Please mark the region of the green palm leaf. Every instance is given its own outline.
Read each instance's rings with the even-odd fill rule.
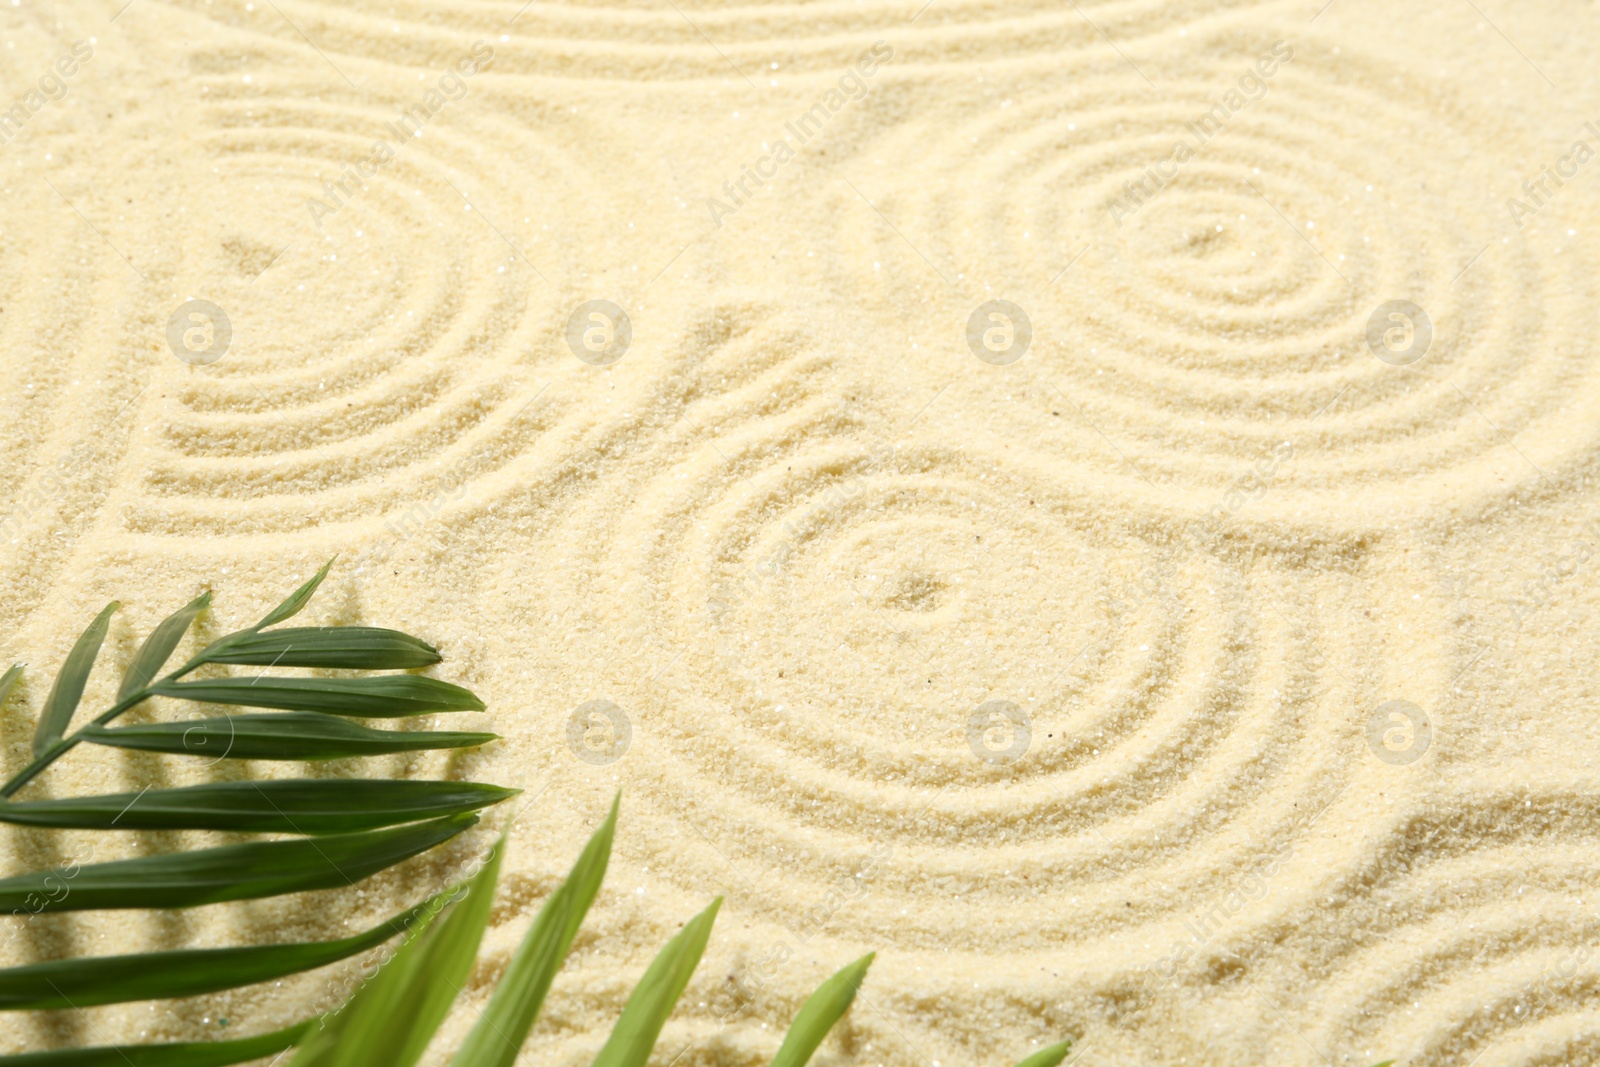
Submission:
[[[679,933],[673,937],[652,962],[627,1002],[607,1041],[593,1062],[593,1067],[644,1067],[667,1019],[687,985],[706,947],[722,898],[718,896],[709,907],[689,921]]]
[[[2,708],[9,697],[11,692],[24,670],[23,664],[18,663],[13,665],[0,676],[0,708]]]
[[[184,682],[165,680],[149,688],[153,695],[210,703],[324,713],[362,717],[402,717],[439,712],[482,711],[485,706],[473,693],[459,686],[432,678],[408,675],[391,675],[355,678],[301,678],[264,676]]]
[[[125,727],[90,727],[81,732],[84,740],[96,744],[210,758],[281,760],[325,760],[422,750],[473,747],[499,739],[497,734],[477,732],[385,731],[315,712],[292,712],[277,714],[245,714],[182,722],[147,724]]]
[[[322,1030],[310,1036],[290,1062],[290,1067],[412,1067],[420,1058],[469,975],[489,914],[504,849],[503,838],[482,870],[467,884],[465,900],[450,906],[442,917],[424,918],[420,928]]]
[[[0,803],[0,823],[63,828],[143,830],[211,829],[244,832],[311,834],[315,835],[349,833],[475,810],[503,801],[519,791],[478,783],[376,779],[281,779],[277,780],[215,783],[182,788],[21,803]]]
[[[377,947],[405,931],[414,912],[405,912],[357,935],[329,941],[165,952],[59,960],[0,970],[0,1010],[56,1010],[125,1002],[193,996],[263,982],[325,966]]]
[[[151,684],[171,655],[199,612],[210,604],[211,592],[206,592],[163,620],[144,641],[126,670],[118,694],[118,701],[123,700]]]
[[[463,814],[395,828],[309,839],[242,844],[83,866],[72,872],[57,869],[0,880],[0,911],[23,912],[141,908],[180,908],[350,885],[450,839],[477,822],[476,815]]]
[[[38,1052],[0,1056],[0,1067],[224,1067],[273,1055],[292,1046],[315,1026],[316,1020],[308,1020],[278,1031],[254,1037],[229,1041],[147,1045],[118,1046]]]
[[[1055,1067],[1068,1055],[1073,1042],[1069,1039],[1046,1047],[1031,1054],[1018,1063],[1015,1067]]]
[[[36,757],[41,755],[61,740],[82,696],[88,676],[105,638],[111,615],[121,606],[113,600],[83,632],[68,655],[45,702],[34,738],[33,749]]]
[[[620,796],[614,799],[608,818],[590,840],[565,882],[545,902],[506,970],[488,1004],[452,1061],[452,1067],[512,1067],[536,1018],[555,975],[567,955],[578,928],[597,895],[608,865],[618,813]]]
[[[329,559],[317,573],[252,627],[250,631],[258,631],[288,619],[302,610],[312,597],[331,569],[334,559]]]
[[[849,1008],[876,954],[869,953],[839,971],[822,984],[807,1000],[796,1017],[772,1062],[772,1067],[805,1067],[829,1031]],[[1054,1067],[1053,1063],[1049,1065],[1030,1065],[1030,1067]]]
[[[391,629],[360,626],[287,628],[239,634],[207,656],[208,662],[243,665],[381,670],[423,668],[441,661],[438,649],[417,638]]]

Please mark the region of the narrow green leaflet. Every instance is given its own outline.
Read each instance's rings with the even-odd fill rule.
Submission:
[[[18,663],[12,665],[0,678],[0,707],[3,707],[16,683],[20,678],[24,669],[24,664]]]
[[[258,631],[283,621],[293,616],[303,609],[327,575],[335,559],[329,559],[315,575],[258,622],[251,630]]]
[[[121,606],[113,600],[95,619],[81,635],[68,655],[45,702],[34,738],[33,751],[36,758],[61,740],[80,701],[91,669],[103,643],[111,616]]]
[[[125,1002],[193,996],[263,982],[321,967],[379,946],[407,929],[413,915],[422,911],[425,904],[359,934],[330,941],[212,949],[171,951],[130,955],[67,959],[0,970],[0,1011],[66,1009]]]
[[[827,1034],[849,1008],[876,954],[869,953],[834,974],[809,997],[797,1015],[772,1062],[772,1067],[805,1067]],[[1055,1067],[1053,1061],[1046,1067]]]
[[[146,1045],[130,1045],[37,1052],[0,1056],[0,1067],[217,1067],[253,1061],[282,1051],[301,1039],[315,1024],[316,1020],[309,1020],[285,1029],[254,1037],[228,1041]]]
[[[0,912],[14,913],[125,908],[183,908],[231,900],[254,899],[301,891],[348,886],[451,838],[478,822],[474,814],[462,814],[394,828],[308,839],[252,843],[43,871],[0,880]]]
[[[1072,1041],[1069,1039],[1046,1047],[1028,1056],[1018,1063],[1015,1067],[1055,1067],[1066,1057],[1072,1046]]]
[[[182,788],[20,803],[0,802],[0,822],[61,828],[145,830],[209,829],[264,833],[337,834],[372,829],[480,809],[507,799],[519,791],[478,783],[439,780],[349,779],[291,779],[214,783]]]
[[[336,759],[423,750],[474,747],[499,739],[499,735],[481,732],[405,731],[378,730],[346,719],[313,712],[291,712],[274,714],[244,714],[208,719],[113,728],[91,726],[82,731],[83,739],[96,744],[158,752],[218,758],[308,761]]]
[[[288,1067],[414,1067],[470,974],[489,914],[504,848],[503,837],[487,862],[466,887],[466,898],[421,927],[331,1021],[302,1045]]]
[[[182,682],[161,682],[150,689],[157,695],[200,702],[325,713],[363,717],[401,717],[438,712],[485,710],[483,702],[466,689],[437,679],[408,675],[389,675],[357,678],[304,678],[261,676]]]
[[[199,612],[210,604],[211,594],[206,592],[166,618],[155,628],[142,644],[127,668],[117,695],[119,702],[149,685],[164,666]]]
[[[706,947],[722,897],[717,897],[709,907],[689,921],[666,945],[651,964],[631,995],[608,1039],[593,1062],[593,1067],[644,1067],[667,1019],[690,979]]]
[[[440,663],[441,657],[437,649],[416,637],[390,629],[360,626],[286,628],[260,632],[246,632],[235,636],[222,647],[207,656],[208,662],[247,665],[380,670],[421,668]]]
[[[546,901],[504,973],[489,1002],[452,1062],[452,1067],[512,1067],[537,1016],[554,977],[566,957],[579,926],[596,897],[606,871],[618,814],[618,798],[614,801],[607,819],[589,842],[565,882]]]

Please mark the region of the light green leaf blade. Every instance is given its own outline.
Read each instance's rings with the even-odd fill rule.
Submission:
[[[295,615],[303,609],[327,575],[337,557],[329,559],[315,575],[258,622],[251,630],[257,631],[281,622]]]
[[[356,678],[307,678],[267,676],[159,683],[150,690],[157,695],[201,702],[377,718],[400,717],[441,712],[484,710],[484,704],[467,689],[435,679],[407,674]]]
[[[475,747],[500,738],[497,734],[481,732],[405,731],[379,730],[338,717],[314,712],[292,712],[273,714],[243,714],[199,720],[146,724],[117,728],[89,726],[81,732],[85,741],[110,746],[210,758],[314,761],[424,750]]]
[[[248,1062],[272,1055],[290,1047],[314,1027],[316,1020],[309,1020],[285,1029],[253,1037],[228,1041],[147,1045],[130,1045],[37,1052],[0,1056],[0,1067],[217,1067]]]
[[[709,907],[689,921],[666,945],[651,964],[631,995],[608,1039],[593,1062],[593,1067],[644,1067],[672,1010],[688,983],[706,947],[722,898],[718,896]]]
[[[478,822],[476,815],[464,814],[393,828],[309,839],[250,843],[37,872],[0,880],[0,912],[138,908],[183,908],[232,900],[255,899],[303,891],[347,886],[446,841]]]
[[[163,667],[199,612],[210,604],[211,592],[206,592],[166,618],[155,628],[141,645],[125,672],[117,697],[119,702],[151,683]]]
[[[0,970],[0,1011],[73,1009],[106,1004],[193,996],[267,981],[327,965],[376,947],[404,932],[412,915],[429,906],[425,904],[356,935],[328,941],[211,949],[170,951],[117,956],[72,958]]]
[[[0,802],[0,823],[61,828],[144,830],[210,829],[258,833],[293,833],[315,835],[350,833],[476,810],[503,801],[519,791],[481,783],[420,780],[350,779],[290,779],[211,783],[183,788],[16,803]]]
[[[797,1015],[772,1063],[772,1067],[805,1067],[830,1030],[849,1008],[876,954],[870,953],[840,970],[823,983],[807,1000]]]
[[[486,1008],[452,1061],[452,1067],[513,1067],[555,975],[565,959],[582,920],[595,899],[606,872],[618,814],[618,797],[604,823],[593,835],[565,882],[546,901],[505,971]]]
[[[349,1002],[298,1050],[289,1067],[414,1067],[470,974],[489,914],[504,848],[503,838],[483,868],[465,887],[466,897],[423,925]]]
[[[120,605],[113,600],[91,623],[80,636],[66,658],[46,700],[34,737],[33,752],[37,758],[61,739],[80,701],[91,669],[104,641],[111,616]]]
[[[422,668],[441,662],[441,657],[437,649],[416,637],[390,629],[362,626],[284,628],[261,632],[248,632],[237,635],[207,657],[210,662],[243,665],[380,670]]]
[[[1055,1067],[1068,1055],[1073,1042],[1069,1039],[1046,1047],[1028,1056],[1018,1063],[1015,1067]]]
[[[4,704],[8,700],[12,690],[24,671],[24,665],[20,663],[15,663],[0,677],[0,708],[3,708]]]

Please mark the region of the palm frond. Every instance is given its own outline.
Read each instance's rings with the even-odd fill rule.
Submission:
[[[267,675],[183,680],[204,665],[402,670],[433,666],[442,658],[431,644],[398,631],[368,626],[274,627],[303,610],[329,572],[326,566],[253,626],[214,640],[175,670],[161,674],[212,597],[204,592],[157,624],[123,668],[115,703],[69,734],[118,604],[112,602],[83,630],[57,674],[37,720],[31,762],[0,786],[0,822],[52,829],[135,831],[210,830],[286,837],[14,874],[0,879],[0,911],[12,914],[131,908],[182,908],[348,886],[452,839],[478,822],[478,811],[509,798],[516,791],[472,782],[343,778],[216,782],[177,788],[39,800],[13,798],[80,743],[229,759],[335,759],[419,750],[473,747],[496,738],[487,732],[381,731],[352,720],[484,709],[472,692],[441,680],[407,674],[331,678]],[[401,933],[411,920],[402,915],[356,936],[320,942],[61,959],[0,970],[0,1010],[44,1010],[203,994],[287,977],[371,950]],[[52,1052],[0,1058],[0,1063],[197,1065],[239,1062],[291,1047],[307,1025],[240,1041]],[[230,713],[198,722],[169,721],[115,728],[113,720],[157,696],[224,706]],[[0,677],[0,703],[23,672],[19,664]],[[240,708],[285,709],[280,713],[231,713]]]
[[[292,712],[281,714],[242,714],[202,720],[117,727],[90,726],[81,732],[84,741],[95,744],[217,759],[244,759],[317,761],[433,749],[476,747],[498,739],[496,733],[380,730],[317,712]]]
[[[452,1060],[452,1067],[512,1067],[536,1019],[551,983],[567,955],[579,927],[597,895],[607,868],[618,815],[620,796],[614,800],[608,817],[586,846],[570,875],[544,904],[463,1046]]]

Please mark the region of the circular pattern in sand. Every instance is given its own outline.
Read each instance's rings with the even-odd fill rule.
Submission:
[[[944,332],[919,327],[912,336],[937,351],[961,352],[959,323],[982,302],[1002,297],[1023,306],[1033,322],[1032,349],[995,391],[1027,378],[1052,406],[1063,393],[1113,442],[1084,479],[1115,473],[1133,493],[1197,488],[1206,507],[1258,459],[1290,441],[1295,458],[1261,511],[1360,526],[1425,507],[1459,507],[1518,488],[1563,481],[1593,442],[1579,413],[1600,401],[1600,375],[1582,353],[1595,328],[1595,258],[1562,220],[1575,203],[1553,203],[1520,233],[1502,204],[1517,189],[1502,164],[1511,143],[1524,159],[1551,154],[1503,117],[1461,101],[1442,86],[1313,42],[1225,37],[1208,63],[1168,72],[1153,88],[1128,69],[1065,70],[1051,90],[992,100],[964,121],[892,123],[844,164],[855,187],[834,191],[841,222],[834,249],[866,311],[898,325],[903,307],[935,301]],[[1369,331],[1409,349],[1421,335],[1424,351],[1403,356],[1369,346]],[[1425,313],[1413,324],[1384,313],[1409,302]]]

